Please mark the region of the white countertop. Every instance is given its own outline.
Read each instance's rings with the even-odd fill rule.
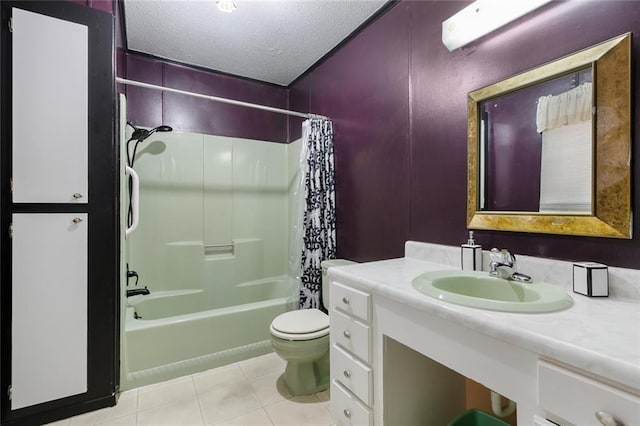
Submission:
[[[330,278],[349,284],[376,295],[387,298],[506,342],[549,359],[557,361],[622,385],[640,394],[640,301],[610,298],[590,298],[570,292],[575,304],[570,308],[560,312],[537,314],[522,314],[487,311],[448,303],[421,294],[412,287],[412,280],[422,273],[433,270],[458,269],[449,265],[430,262],[409,257],[333,268],[329,270]]]

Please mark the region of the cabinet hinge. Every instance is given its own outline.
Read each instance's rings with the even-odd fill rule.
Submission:
[[[13,238],[14,228],[13,224],[10,224],[9,230],[9,234],[10,238]]]
[[[12,177],[10,180],[10,190],[13,191],[14,187],[14,182]]]
[[[8,21],[8,27],[10,32],[13,32],[13,24],[12,17],[10,17]]]
[[[12,386],[10,386],[12,385],[8,386],[7,395],[8,395],[8,399],[11,400],[12,400]]]

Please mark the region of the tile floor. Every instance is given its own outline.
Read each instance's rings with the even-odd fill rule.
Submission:
[[[50,424],[55,426],[100,425],[108,426],[161,425],[181,426],[186,425],[210,425],[283,426],[287,425],[304,426],[328,426],[334,424],[329,412],[329,391],[301,397],[291,397],[281,377],[285,363],[273,353],[189,376],[128,391],[121,394],[117,405]]]

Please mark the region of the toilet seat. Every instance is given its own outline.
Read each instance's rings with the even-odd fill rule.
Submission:
[[[318,309],[304,309],[283,313],[276,317],[271,324],[270,329],[272,335],[282,339],[299,341],[316,339],[325,336],[329,334],[329,316]]]

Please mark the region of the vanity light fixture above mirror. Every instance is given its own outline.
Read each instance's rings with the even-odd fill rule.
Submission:
[[[460,48],[485,35],[490,33],[507,24],[529,13],[552,0],[519,0],[515,1],[493,0],[477,0],[446,20],[442,24],[442,43],[451,51]]]

